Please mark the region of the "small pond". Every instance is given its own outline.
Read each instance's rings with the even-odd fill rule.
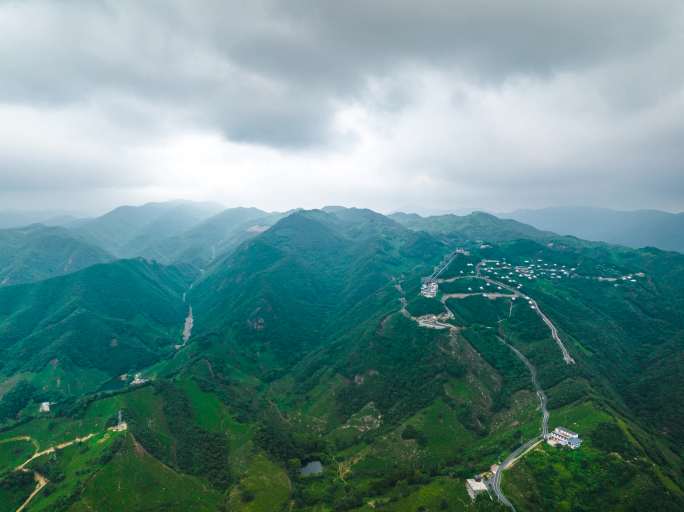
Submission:
[[[319,461],[311,461],[301,468],[301,476],[309,476],[321,474],[323,471],[323,464]]]

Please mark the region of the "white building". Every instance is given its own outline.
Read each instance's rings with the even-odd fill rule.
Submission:
[[[432,298],[436,297],[438,289],[438,282],[431,280],[427,280],[422,283],[421,288],[421,294],[425,297]]]
[[[51,403],[49,402],[42,402],[39,406],[39,412],[44,413],[50,412],[50,407]]]
[[[582,441],[578,434],[563,427],[557,427],[547,435],[547,443],[552,446],[566,446],[574,450],[580,447]]]
[[[143,378],[141,373],[136,373],[133,380],[132,380],[130,384],[134,386],[136,385],[140,385],[146,383],[148,379]]]
[[[484,492],[488,492],[488,489],[484,482],[480,480],[470,479],[466,479],[466,489],[471,499],[475,500],[478,495]]]

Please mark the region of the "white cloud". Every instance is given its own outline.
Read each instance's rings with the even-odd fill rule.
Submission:
[[[326,3],[317,5],[264,1],[245,4],[184,2],[0,2],[0,202],[10,206],[107,208],[119,203],[182,197],[281,209],[351,203],[383,210],[405,209],[436,211],[466,207],[495,209],[577,203],[627,208],[650,207],[684,210],[684,121],[684,70],[679,62],[684,41],[684,10],[679,2],[581,2],[557,6],[522,1],[514,10],[467,3],[446,11],[442,2],[382,4]]]

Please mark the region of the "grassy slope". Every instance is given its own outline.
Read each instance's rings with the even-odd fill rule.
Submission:
[[[125,445],[114,457],[111,462],[106,465],[87,483],[83,492],[79,499],[69,510],[73,512],[96,509],[100,511],[143,510],[175,511],[182,512],[189,510],[206,511],[215,511],[223,501],[223,497],[196,478],[182,475],[163,465],[144,451],[131,437],[127,436]]]
[[[0,441],[0,476],[3,476],[18,466],[32,455],[35,451],[35,447],[30,441],[22,439],[18,439],[16,440],[10,440]]]

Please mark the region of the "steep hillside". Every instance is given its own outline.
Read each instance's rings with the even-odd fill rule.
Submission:
[[[174,352],[173,344],[179,343],[186,308],[181,297],[187,285],[184,276],[176,270],[138,260],[120,260],[113,263],[92,266],[76,273],[35,283],[0,288],[0,374],[7,378],[13,375],[28,375],[30,381],[57,396],[66,396],[95,390],[100,385],[116,376],[149,366],[163,355]]]
[[[0,230],[0,286],[5,286],[41,280],[73,272],[95,264],[109,261],[113,258],[103,250],[64,228],[46,226],[36,224],[26,227]]]
[[[349,210],[344,213],[328,213],[321,211],[300,211],[285,217],[264,233],[239,247],[236,251],[214,265],[206,277],[194,289],[191,296],[202,331],[211,329],[233,334],[239,339],[265,342],[285,358],[297,357],[297,352],[321,343],[331,331],[354,324],[353,313],[381,289],[391,286],[393,277],[416,266],[426,269],[438,260],[444,250],[442,244],[423,235],[414,233],[386,218],[368,210]]]

